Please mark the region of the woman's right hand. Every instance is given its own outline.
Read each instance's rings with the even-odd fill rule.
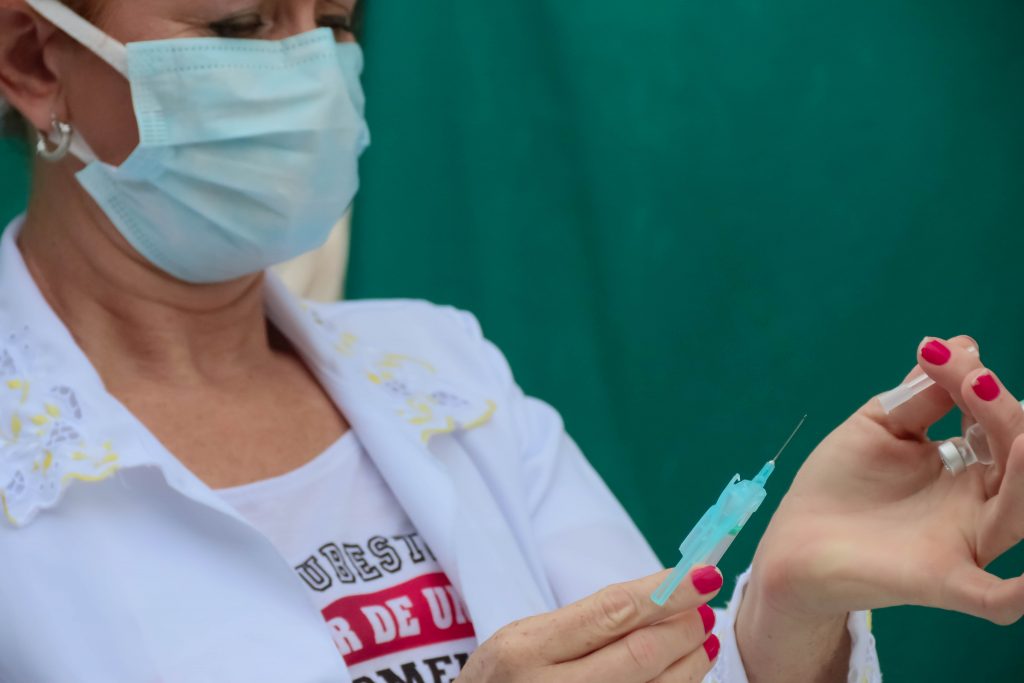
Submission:
[[[714,566],[695,569],[680,585],[664,606],[658,606],[649,597],[668,574],[667,570],[639,580],[608,587],[593,595],[558,610],[512,623],[483,643],[469,659],[455,683],[700,683],[710,670],[719,650],[719,640],[709,633],[714,625],[714,612],[706,605],[722,588],[722,575]]]

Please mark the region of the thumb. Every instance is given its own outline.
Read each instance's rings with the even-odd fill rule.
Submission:
[[[1024,616],[1024,577],[1002,579],[974,565],[966,564],[949,574],[946,584],[934,606],[939,608],[953,610],[981,618],[1000,625],[1011,625]]]

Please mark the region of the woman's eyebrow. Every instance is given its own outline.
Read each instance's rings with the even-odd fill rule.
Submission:
[[[227,20],[235,16],[243,15],[247,11],[258,11],[260,3],[255,0],[221,3],[221,7],[213,6],[209,4],[197,6],[175,7],[176,11],[172,19],[179,22],[205,26],[211,22]]]

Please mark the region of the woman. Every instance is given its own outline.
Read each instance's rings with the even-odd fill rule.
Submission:
[[[703,681],[878,681],[880,677],[864,609],[901,604],[934,605],[1009,624],[1024,612],[1024,580],[1000,581],[982,567],[1019,541],[1024,524],[1024,416],[1015,400],[961,338],[923,343],[918,362],[937,384],[889,416],[872,400],[815,449],[777,512],[728,610],[716,616],[706,605],[724,584],[716,568],[697,568],[663,608],[647,597],[664,575],[641,536],[567,436],[554,409],[520,394],[502,357],[467,314],[415,301],[300,304],[264,269],[320,244],[356,194],[358,156],[367,143],[351,0],[67,0],[0,0],[0,94],[42,135],[28,212],[5,231],[0,257],[0,488],[7,524],[0,532],[5,581],[0,586],[0,681],[463,681]],[[943,472],[925,430],[956,404],[987,428],[997,464],[953,478]]]

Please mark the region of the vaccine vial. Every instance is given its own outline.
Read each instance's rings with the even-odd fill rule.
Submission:
[[[941,443],[938,450],[943,463],[946,469],[955,476],[963,472],[971,465],[978,463],[985,465],[992,465],[993,459],[985,431],[980,424],[975,423],[968,428],[964,436],[951,439]]]
[[[966,431],[963,437],[957,437],[941,443],[938,448],[939,454],[946,469],[955,476],[963,472],[970,466],[976,463],[984,465],[991,465],[994,459],[990,449],[985,430],[980,424],[974,423]],[[1020,404],[1024,410],[1024,400]]]

